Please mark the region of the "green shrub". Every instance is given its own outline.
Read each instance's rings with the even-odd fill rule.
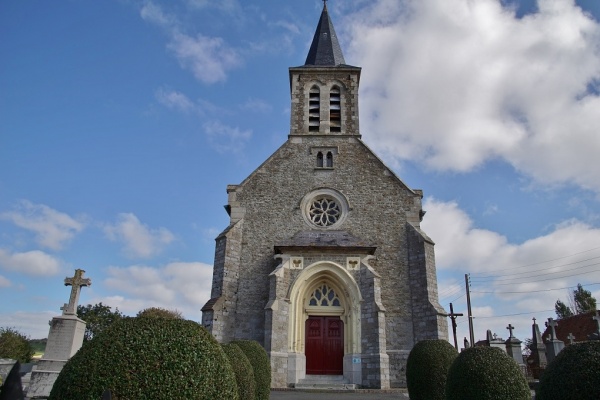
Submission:
[[[0,328],[0,358],[5,358],[17,360],[21,363],[28,363],[34,355],[34,350],[29,342],[28,337],[14,328],[7,327],[5,328]]]
[[[228,360],[220,345],[216,341],[205,329],[195,322],[186,320],[158,318],[124,318],[111,325],[84,345],[66,364],[59,375],[51,391],[49,399],[99,400],[105,390],[110,389],[113,395],[120,400],[155,399],[186,399],[225,400],[238,399],[235,378]]]
[[[235,375],[237,384],[239,399],[242,400],[255,400],[256,384],[252,365],[248,358],[238,345],[232,343],[222,345],[225,352],[229,360]]]
[[[252,365],[256,384],[256,400],[268,400],[270,395],[271,375],[271,371],[270,362],[267,354],[263,347],[256,341],[244,340],[238,340],[232,342],[240,347],[247,357]]]
[[[500,349],[491,347],[473,347],[465,350],[454,360],[448,372],[446,387],[446,400],[531,400],[531,393],[526,380],[517,363]]]
[[[151,307],[140,311],[137,313],[136,317],[162,318],[183,319],[182,313],[176,310],[171,310],[158,307]]]
[[[564,400],[575,400],[600,399],[600,341],[589,341],[576,343],[566,346],[548,366],[540,378],[539,384],[536,395],[537,400],[553,400],[557,399]]]
[[[417,343],[410,352],[407,362],[406,373],[408,391],[411,400],[445,400],[445,388],[448,369],[458,354],[454,347],[446,340],[424,340]]]

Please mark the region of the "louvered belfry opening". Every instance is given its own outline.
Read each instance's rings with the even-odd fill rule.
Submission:
[[[341,98],[340,91],[339,87],[335,86],[330,90],[330,132],[341,132]]]
[[[320,128],[320,91],[317,86],[313,86],[310,90],[309,97],[309,132],[319,132]]]

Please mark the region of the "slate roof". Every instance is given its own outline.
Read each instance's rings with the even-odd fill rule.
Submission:
[[[292,250],[342,250],[347,251],[358,250],[373,255],[377,247],[372,244],[345,231],[299,231],[291,238],[275,245],[275,252],[280,253]]]
[[[304,66],[334,66],[345,65],[345,60],[332,23],[328,13],[327,7],[325,3],[306,61]]]
[[[587,336],[597,332],[597,325],[596,321],[592,319],[596,312],[597,311],[593,311],[582,314],[576,315],[558,320],[557,321],[556,332],[557,338],[567,344],[569,344],[568,336],[571,332],[575,338],[574,341],[577,342],[589,340]],[[542,335],[542,338],[544,342],[550,339],[550,329],[546,328]]]

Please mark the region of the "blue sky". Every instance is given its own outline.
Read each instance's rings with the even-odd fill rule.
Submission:
[[[209,296],[215,236],[228,225],[226,185],[239,183],[286,140],[289,129],[289,67],[303,65],[322,7],[322,1],[180,0],[176,1],[88,0],[45,2],[24,0],[0,2],[0,169],[0,326],[14,326],[34,338],[47,336],[48,321],[68,299],[69,289],[61,282],[77,268],[83,268],[94,284],[82,291],[81,304],[102,302],[131,315],[150,306],[178,309],[187,319],[200,320],[200,309]],[[508,322],[515,326],[517,338],[531,337],[531,318],[552,318],[555,299],[567,300],[568,288],[582,282],[600,300],[600,182],[598,158],[600,151],[600,6],[596,0],[481,1],[453,0],[330,0],[328,6],[348,64],[362,66],[360,111],[362,139],[411,187],[424,190],[426,215],[422,226],[435,242],[441,303],[445,308],[453,300],[456,312],[465,312],[464,273],[471,273],[476,338],[483,338],[487,328],[506,338]],[[459,337],[466,336],[466,318],[459,319]]]

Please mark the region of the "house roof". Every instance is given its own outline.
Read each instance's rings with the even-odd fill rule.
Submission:
[[[597,332],[597,323],[593,318],[597,311],[593,311],[557,320],[556,333],[557,338],[566,344],[570,343],[568,337],[570,333],[575,337],[574,341],[577,342],[588,340],[588,336]],[[550,329],[548,326],[541,336],[544,342],[550,339]]]
[[[305,66],[334,66],[345,65],[344,57],[340,45],[327,9],[326,3],[324,3],[323,10],[307,57],[305,62]]]

